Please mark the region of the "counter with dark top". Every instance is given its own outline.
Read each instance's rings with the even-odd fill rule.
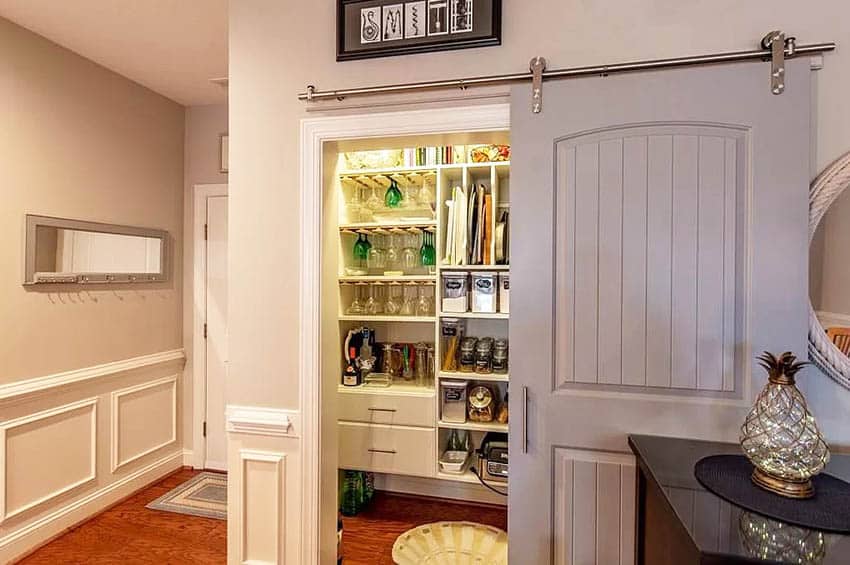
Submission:
[[[638,468],[637,493],[637,565],[646,565],[793,564],[829,565],[850,564],[850,535],[836,535],[810,530],[768,519],[729,503],[702,487],[693,475],[694,464],[705,456],[722,454],[741,454],[740,446],[734,444],[652,436],[633,435],[629,437],[629,444],[637,458]],[[850,455],[834,455],[825,472],[850,482]]]

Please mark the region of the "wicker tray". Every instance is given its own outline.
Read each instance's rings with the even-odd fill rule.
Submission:
[[[406,532],[399,536],[394,544],[392,554],[394,562],[398,565],[412,565],[458,563],[497,565],[508,565],[508,542],[507,533],[501,529],[472,522],[438,522],[417,527]]]

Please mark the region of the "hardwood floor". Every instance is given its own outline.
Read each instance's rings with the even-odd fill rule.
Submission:
[[[393,544],[399,535],[416,526],[439,521],[473,521],[498,527],[507,530],[507,515],[505,507],[451,502],[445,500],[377,492],[368,509],[353,517],[343,517],[343,565],[393,565],[391,554]]]
[[[61,536],[18,562],[18,565],[113,565],[158,564],[200,565],[226,563],[226,521],[145,509],[148,503],[199,473],[186,469],[169,476]],[[391,551],[393,543],[400,534],[415,526],[438,521],[474,521],[507,529],[507,515],[504,507],[463,503],[405,495],[377,492],[370,506],[358,516],[344,519],[343,553],[345,565],[392,565]]]
[[[87,565],[184,564],[224,564],[226,560],[226,521],[146,509],[145,505],[196,475],[196,471],[184,469],[147,488],[92,519],[66,533],[17,563],[21,565],[83,564]]]

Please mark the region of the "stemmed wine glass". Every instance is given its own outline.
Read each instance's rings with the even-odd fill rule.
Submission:
[[[433,267],[436,263],[436,250],[433,243],[434,234],[426,231],[422,235],[422,245],[420,249],[420,260],[423,267]]]
[[[368,258],[370,248],[371,250],[371,245],[368,240],[368,236],[366,236],[364,240],[364,234],[358,232],[358,237],[353,247],[353,256],[357,265],[361,266]]]
[[[432,314],[431,305],[431,301],[426,295],[424,291],[426,285],[420,285],[418,289],[418,298],[416,306],[416,315],[426,317],[424,316],[429,316]]]
[[[382,307],[379,296],[376,299],[376,287],[379,285],[369,285],[369,295],[364,308],[366,315],[374,315],[382,313]]]
[[[385,194],[384,202],[387,208],[397,208],[401,205],[403,198],[402,192],[399,188],[397,181],[392,177],[390,180],[390,185]]]
[[[415,241],[412,235],[406,234],[404,237],[404,248],[402,252],[402,260],[405,271],[409,271],[414,269],[418,266],[417,255],[415,247]]]
[[[386,266],[391,269],[397,266],[399,262],[400,258],[400,253],[395,235],[391,234],[389,237],[389,244],[386,249]]]
[[[384,268],[386,263],[386,253],[382,243],[383,243],[383,237],[375,235],[375,244],[369,249],[367,259],[367,268],[372,269],[379,270]]]
[[[415,289],[418,285],[415,283],[409,283],[404,287],[403,294],[403,300],[400,313],[405,316],[411,316],[415,315],[416,310],[415,293]]]
[[[360,315],[364,313],[364,305],[362,301],[362,297],[361,288],[366,283],[357,283],[354,288],[354,297],[352,301],[347,310],[347,315]]]
[[[384,206],[384,203],[378,195],[377,195],[375,186],[372,184],[371,190],[371,194],[366,203],[367,207],[374,212],[381,210]]]
[[[391,315],[399,314],[402,307],[402,304],[396,291],[401,287],[397,284],[391,284],[389,287],[389,292],[384,308],[386,314]]]

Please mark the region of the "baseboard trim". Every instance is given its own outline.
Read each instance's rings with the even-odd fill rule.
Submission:
[[[58,387],[64,387],[133,370],[149,367],[165,363],[185,360],[185,354],[183,349],[175,349],[153,354],[121,360],[104,364],[11,383],[0,386],[0,403],[54,391]]]
[[[116,491],[125,487],[131,487],[130,492],[119,494],[118,499],[131,495],[146,485],[183,466],[183,451],[181,450],[160,459],[106,486],[51,512],[0,538],[0,562],[20,557],[64,531],[88,520],[102,510],[85,512],[79,518],[61,526],[57,532],[44,532],[52,524],[76,512],[84,512],[87,507],[97,504],[110,495],[117,495]],[[23,547],[14,550],[14,544],[23,544],[28,536],[36,536],[41,534],[42,540],[32,540]],[[105,504],[106,508],[116,501],[109,501]]]
[[[184,467],[194,468],[194,451],[189,449],[184,449],[182,452],[182,463]]]

